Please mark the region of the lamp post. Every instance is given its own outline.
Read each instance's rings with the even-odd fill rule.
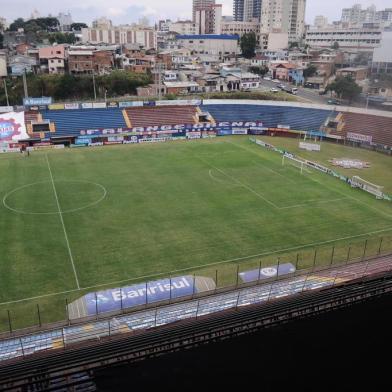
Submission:
[[[4,89],[6,98],[7,106],[9,106],[9,100],[7,87],[6,83],[6,79],[4,77],[3,81],[4,85]]]
[[[93,83],[94,95],[94,99],[96,102],[97,98],[96,89],[95,80],[95,76],[94,71],[93,69],[92,77]]]

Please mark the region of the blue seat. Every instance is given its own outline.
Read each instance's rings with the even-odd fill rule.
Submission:
[[[42,114],[44,119],[55,123],[56,127],[56,136],[61,136],[70,135],[75,136],[79,135],[81,130],[109,128],[118,128],[127,127],[121,110],[117,108],[109,108],[107,109],[91,109],[69,110],[53,110],[43,111]]]
[[[265,127],[275,128],[279,125],[289,125],[291,129],[308,131],[317,130],[324,124],[326,120],[331,114],[330,110],[303,108],[295,107],[260,105],[253,105],[217,104],[215,105],[203,105],[201,110],[207,111],[212,115],[217,122],[230,121],[261,121]]]

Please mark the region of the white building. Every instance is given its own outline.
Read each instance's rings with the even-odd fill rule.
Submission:
[[[0,77],[6,77],[7,75],[7,59],[5,53],[0,52]]]
[[[363,10],[360,4],[356,4],[350,8],[344,8],[342,11],[341,22],[347,24],[351,27],[362,27],[366,24],[377,24],[381,27],[387,27],[392,25],[392,8],[387,8],[383,10],[377,11],[376,7],[373,5]]]
[[[70,31],[70,28],[73,22],[71,14],[69,12],[66,14],[61,12],[57,17],[58,21],[59,19],[60,29],[63,31]]]
[[[222,21],[221,27],[222,33],[222,34],[237,35],[240,37],[245,34],[253,32],[257,35],[259,34],[259,28],[260,26],[258,21],[256,20],[255,20],[247,22],[245,21]]]
[[[97,19],[92,22],[92,27],[96,29],[105,29],[107,30],[112,28],[113,26],[112,21],[105,17],[102,17]]]
[[[328,26],[328,18],[322,15],[319,15],[315,17],[314,21],[314,25],[315,27],[320,29],[325,28]]]
[[[240,89],[243,90],[254,89],[258,89],[260,86],[260,76],[252,73],[246,72],[240,73],[242,72],[233,72],[229,75],[231,75],[240,80]]]
[[[152,28],[145,28],[137,26],[120,26],[107,29],[99,28],[82,28],[82,43],[98,44],[101,43],[122,45],[123,44],[138,44],[147,49],[157,48],[157,32]]]
[[[392,32],[390,31],[388,32],[383,32],[380,47],[375,48],[373,55],[372,66],[372,73],[387,73],[392,74]]]
[[[2,31],[8,28],[9,27],[7,22],[6,18],[2,17],[0,17],[0,31]]]
[[[198,26],[195,22],[191,21],[187,20],[189,21],[184,21],[170,22],[168,28],[170,29],[167,31],[175,32],[181,35],[194,35],[198,33]]]
[[[337,28],[329,27],[324,29],[309,29],[306,34],[306,44],[312,47],[329,48],[333,46],[336,41],[340,48],[345,49],[350,49],[358,51],[371,51],[380,44],[381,38],[381,29],[351,28]]]
[[[239,53],[238,36],[232,35],[206,35],[184,36],[179,35],[177,38],[177,42],[183,47],[189,50],[195,54],[209,54],[218,55],[223,58],[226,55],[234,55]]]
[[[289,45],[289,37],[288,33],[282,33],[270,32],[267,36],[267,44],[265,48],[263,48],[272,51],[276,51],[280,50],[287,49]]]
[[[305,32],[305,18],[306,0],[276,0],[272,1],[263,1],[261,8],[261,16],[260,20],[261,24],[261,33],[277,32],[288,33],[289,37],[289,42],[297,42],[302,40]]]

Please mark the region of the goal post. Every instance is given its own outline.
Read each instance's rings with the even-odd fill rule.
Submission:
[[[383,199],[384,195],[383,191],[384,187],[382,186],[377,185],[365,180],[358,176],[354,176],[351,180],[351,186],[354,188],[359,188],[369,193],[374,195],[378,199]]]
[[[304,172],[306,166],[306,162],[289,155],[285,154],[284,154],[282,158],[282,166],[289,165],[293,166],[299,169],[300,169],[300,173],[303,174],[303,170]]]

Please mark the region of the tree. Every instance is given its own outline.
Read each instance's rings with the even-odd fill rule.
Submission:
[[[317,67],[315,65],[311,64],[303,71],[303,76],[306,78],[314,76],[317,72]]]
[[[76,23],[72,23],[70,27],[71,31],[79,31],[83,28],[87,28],[88,27],[87,24],[78,22],[80,23],[74,22]]]
[[[332,49],[337,50],[341,47],[340,46],[338,42],[336,41],[335,41],[332,46]]]
[[[269,72],[269,68],[266,66],[262,66],[260,67],[256,66],[252,66],[251,68],[250,66],[250,71],[253,73],[263,76]]]
[[[49,37],[49,41],[52,45],[53,43],[62,44],[67,43],[70,44],[74,44],[76,41],[77,40],[75,34],[73,33],[64,33],[56,32],[58,33],[51,34]]]
[[[10,24],[9,29],[11,31],[16,31],[20,28],[24,28],[25,22],[23,18],[17,18],[14,22]]]
[[[368,66],[371,61],[372,55],[372,53],[368,52],[361,52],[359,53],[358,53],[354,60],[354,64],[357,65],[359,65]]]
[[[241,51],[244,57],[247,58],[251,58],[255,56],[255,51],[257,42],[256,40],[256,36],[254,32],[250,32],[245,34],[241,37],[240,42]]]
[[[362,91],[362,89],[355,81],[351,76],[345,76],[343,77],[341,76],[336,78],[334,82],[333,82],[327,86],[326,91],[333,91],[337,94],[339,98],[348,99],[351,104],[352,100],[359,96]]]

